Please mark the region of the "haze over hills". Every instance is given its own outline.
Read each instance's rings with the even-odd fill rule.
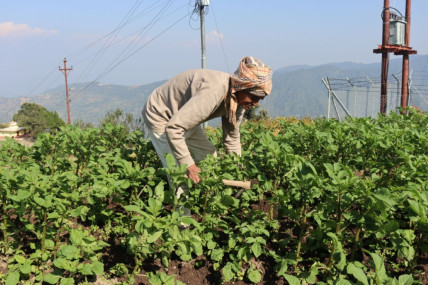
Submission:
[[[374,82],[380,83],[380,63],[365,64],[345,62],[343,63],[334,63],[316,66],[292,66],[279,69],[274,71],[272,93],[261,102],[261,108],[266,109],[270,116],[318,117],[327,115],[328,101],[328,91],[321,78],[334,78],[344,80],[348,78],[360,83],[368,77]],[[87,122],[91,122],[96,125],[105,115],[109,111],[120,109],[127,113],[132,113],[136,118],[140,115],[142,107],[150,93],[165,81],[158,81],[147,85],[135,86],[112,85],[103,83],[85,84],[69,84],[71,118],[73,122],[77,119]],[[16,98],[0,98],[0,122],[9,122],[14,114],[18,111],[22,103],[29,102],[40,104],[50,110],[56,111],[66,121],[65,87],[62,85],[35,96]],[[410,69],[414,78],[411,82],[417,92],[410,100],[410,105],[415,105],[424,110],[428,110],[428,55],[415,55],[410,57]],[[390,59],[389,75],[395,74],[401,81],[401,58]],[[378,105],[378,99],[373,101]]]

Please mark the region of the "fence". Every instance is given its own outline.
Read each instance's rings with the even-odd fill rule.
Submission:
[[[354,78],[331,78],[327,77],[321,79],[328,91],[328,103],[327,118],[333,117],[341,120],[347,116],[358,117],[377,117],[380,110],[380,93],[381,81],[380,77],[376,78],[365,76]],[[408,105],[416,107],[424,111],[428,110],[428,76],[423,71],[419,72],[410,71],[408,88]],[[398,112],[401,105],[401,74],[391,74],[388,79],[387,109],[387,113],[394,112]]]

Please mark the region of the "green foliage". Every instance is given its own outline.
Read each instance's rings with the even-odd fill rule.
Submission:
[[[7,139],[0,147],[0,174],[1,228],[0,257],[8,263],[8,273],[0,275],[0,284],[38,283],[49,284],[79,284],[100,275],[121,278],[128,284],[133,284],[134,277],[154,261],[167,269],[172,260],[189,264],[210,263],[223,282],[242,280],[247,283],[259,283],[267,278],[264,265],[274,264],[275,277],[291,284],[418,284],[423,272],[417,266],[426,251],[428,195],[427,114],[412,113],[407,116],[392,115],[388,117],[355,119],[339,122],[332,120],[301,121],[286,119],[247,122],[241,128],[242,156],[224,154],[220,130],[209,130],[208,134],[219,150],[219,157],[209,156],[200,163],[202,183],[196,184],[184,176],[185,168],[177,166],[172,155],[167,155],[168,167],[162,168],[151,143],[138,131],[126,133],[122,125],[104,124],[103,129],[63,126],[57,134],[44,133],[40,135],[32,147],[25,147]],[[150,284],[180,284],[177,276],[164,274],[161,270],[147,273]],[[237,180],[258,179],[249,190],[237,189],[223,184],[222,179]],[[125,262],[114,265],[110,264],[103,253],[117,246]],[[190,191],[188,199],[176,199],[175,188],[185,184]],[[178,209],[184,206],[192,210],[192,217],[181,216]]]
[[[270,118],[268,114],[268,111],[265,109],[260,108],[260,105],[258,105],[245,111],[244,116],[245,119],[248,120],[264,120]]]
[[[78,119],[73,122],[73,125],[81,129],[86,129],[95,127],[92,123],[83,121],[84,120]]]
[[[13,116],[13,120],[17,122],[21,126],[27,127],[29,132],[36,137],[47,130],[55,131],[65,124],[63,120],[59,116],[55,111],[49,111],[44,107],[34,103],[25,103],[21,105],[20,110]]]
[[[124,113],[124,111],[119,108],[113,111],[108,111],[103,119],[101,120],[100,125],[102,129],[107,125],[122,126],[123,130],[122,132],[126,134],[135,131],[144,131],[144,127],[142,117],[135,118],[133,114],[129,113]]]

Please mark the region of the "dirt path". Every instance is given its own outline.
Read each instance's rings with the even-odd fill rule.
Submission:
[[[32,146],[34,144],[34,140],[26,138],[15,138],[15,141],[23,145],[28,146]],[[0,139],[0,147],[2,143],[2,142],[6,140],[4,139]]]

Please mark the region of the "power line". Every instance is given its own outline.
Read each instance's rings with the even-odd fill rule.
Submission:
[[[226,55],[224,47],[223,42],[220,31],[218,27],[217,20],[215,15],[213,6],[211,5],[216,27],[219,39],[222,49],[223,55],[227,68],[227,69],[230,74],[230,70]]]
[[[186,17],[187,17],[187,14],[169,26],[143,45],[141,46],[137,49],[130,53],[119,61],[113,65],[109,66],[111,67],[105,70],[100,74],[91,82],[83,88],[77,93],[72,96],[76,96],[80,94],[85,90],[94,85],[97,81],[119,65],[133,55],[149,44],[163,34],[174,26]]]
[[[88,73],[94,68],[95,64],[99,61],[106,51],[108,47],[112,44],[114,40],[118,35],[119,33],[128,22],[131,16],[135,13],[136,9],[140,6],[142,2],[141,0],[137,0],[122,20],[118,26],[111,35],[98,52],[97,52],[95,57],[93,57],[86,70],[81,72],[81,74],[79,78],[83,78],[84,75]]]

